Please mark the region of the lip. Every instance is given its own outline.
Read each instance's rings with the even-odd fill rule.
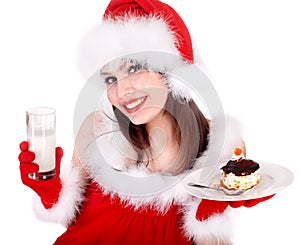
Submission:
[[[147,99],[148,96],[142,96],[140,97],[127,100],[126,101],[122,103],[122,107],[126,110],[126,112],[130,114],[134,113],[140,109],[145,103]],[[136,106],[135,104],[136,102]]]

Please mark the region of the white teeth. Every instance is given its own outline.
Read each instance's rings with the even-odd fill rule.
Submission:
[[[145,100],[145,96],[144,98],[138,99],[138,100],[124,106],[128,109],[132,109],[139,105],[140,104]]]

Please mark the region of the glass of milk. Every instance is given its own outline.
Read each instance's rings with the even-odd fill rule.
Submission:
[[[55,175],[55,162],[56,132],[56,113],[54,109],[45,107],[30,108],[26,112],[27,140],[29,144],[29,151],[35,152],[35,158],[34,163],[39,164],[39,169],[38,173],[29,174],[29,177],[36,180],[45,180],[53,178]]]

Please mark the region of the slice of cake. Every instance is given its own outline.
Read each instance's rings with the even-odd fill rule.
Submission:
[[[253,187],[258,184],[260,180],[260,176],[258,172],[260,167],[258,163],[257,163],[252,160],[246,159],[241,148],[235,148],[234,153],[231,160],[228,161],[226,165],[221,168],[222,177],[221,178],[221,185],[228,189],[233,190],[244,190],[249,189]]]

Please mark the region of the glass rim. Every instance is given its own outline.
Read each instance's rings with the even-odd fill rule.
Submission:
[[[26,114],[29,115],[44,116],[48,115],[52,115],[56,113],[56,110],[50,107],[35,107],[27,109]]]

